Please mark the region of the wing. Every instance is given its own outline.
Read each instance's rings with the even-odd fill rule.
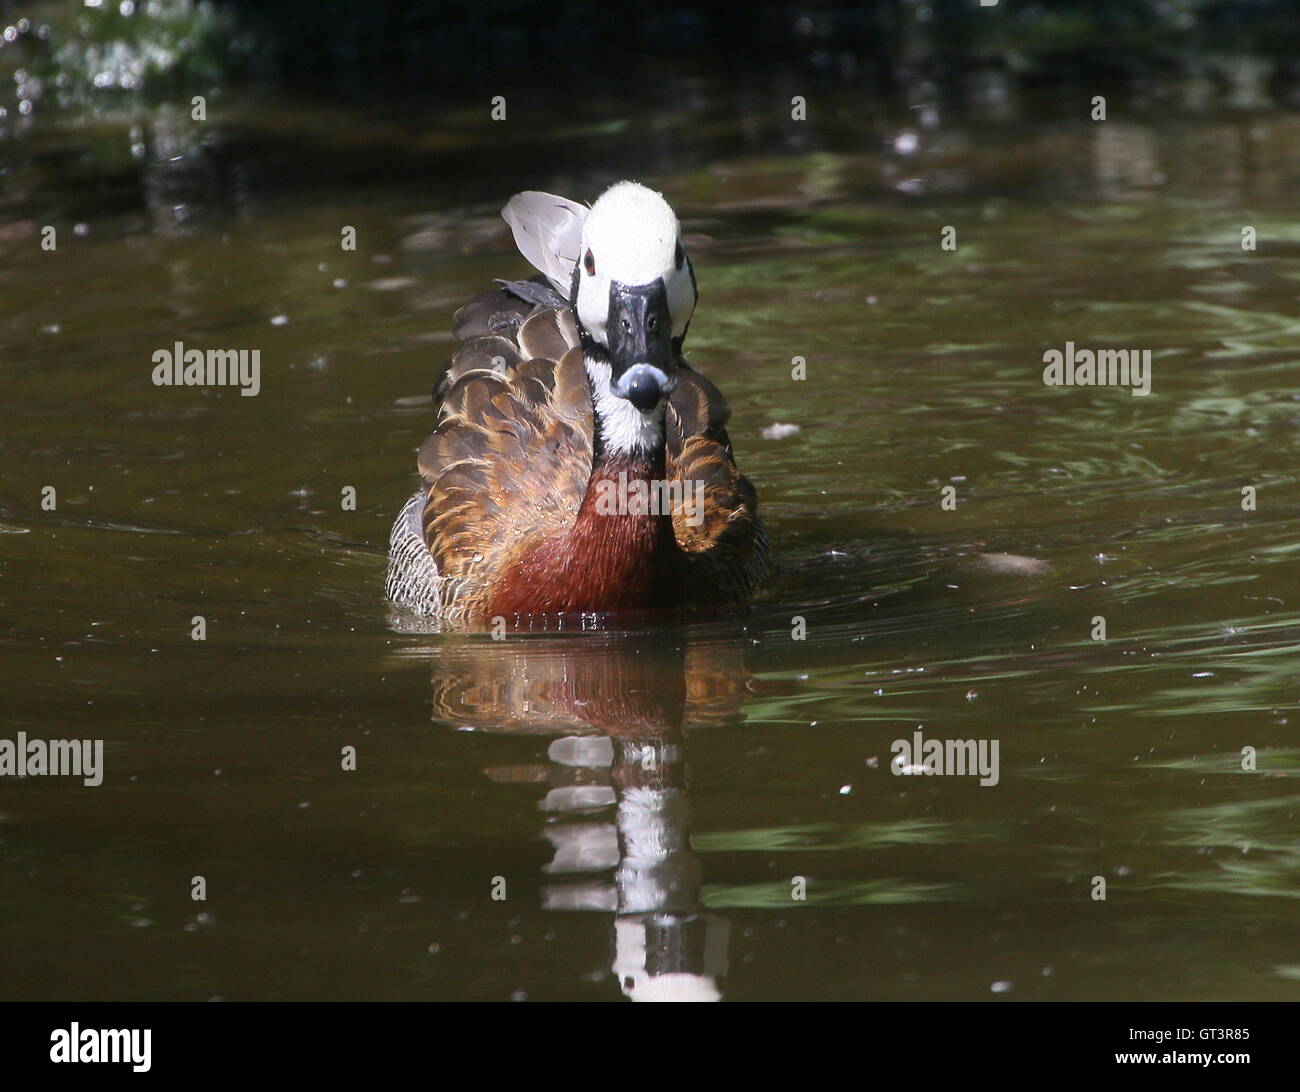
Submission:
[[[537,307],[522,322],[507,294],[498,290],[476,296],[456,316],[456,330],[468,336],[444,368],[438,384],[440,422],[421,448],[418,462],[424,499],[420,523],[422,539],[444,583],[441,599],[458,613],[472,611],[487,594],[487,585],[521,541],[560,533],[573,523],[586,489],[592,464],[592,423],[588,385],[576,328],[568,311]]]
[[[581,243],[582,228],[588,208],[563,197],[538,191],[526,191],[513,196],[502,211],[503,218],[511,228],[517,247],[525,258],[542,274],[562,297],[568,298],[573,271],[577,264]]]
[[[681,483],[684,497],[693,497],[698,503],[673,505],[674,533],[689,562],[697,600],[740,604],[748,601],[767,575],[767,543],[765,527],[758,515],[756,490],[737,468],[725,427],[731,413],[724,397],[710,381],[679,360],[679,380],[668,404],[667,471],[670,480]]]

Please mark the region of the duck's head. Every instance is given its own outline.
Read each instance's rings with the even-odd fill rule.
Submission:
[[[583,221],[578,257],[571,288],[570,302],[589,349],[589,356],[609,367],[608,391],[645,414],[654,414],[676,384],[676,362],[698,297],[691,265],[681,243],[678,220],[663,196],[638,183],[625,180],[612,186],[593,205]]]

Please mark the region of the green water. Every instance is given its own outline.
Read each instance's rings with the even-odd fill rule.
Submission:
[[[48,126],[0,142],[0,375],[0,641],[4,734],[105,740],[104,784],[40,777],[0,781],[0,954],[6,998],[613,999],[654,988],[671,963],[729,999],[1300,999],[1297,689],[1300,639],[1296,185],[1300,122],[1284,113],[936,128],[912,154],[893,148],[898,129],[829,130],[802,144],[684,120],[512,132],[513,140],[467,116],[386,119],[261,104],[224,113],[199,135],[184,116]],[[414,484],[414,451],[432,424],[428,393],[457,306],[494,277],[526,274],[496,213],[512,191],[537,187],[588,199],[624,173],[662,188],[682,217],[702,292],[687,353],[728,395],[737,460],[756,484],[774,548],[775,578],[750,615],[723,622],[556,635],[413,634],[393,626],[382,592],[388,526]],[[1043,352],[1066,345],[1152,350],[1151,392],[1043,385]],[[261,393],[152,385],[153,352],[185,346],[261,350]],[[1000,741],[1000,780],[891,775],[891,742],[925,736]],[[625,973],[640,929],[663,941],[643,978]],[[1047,563],[1005,572],[988,556],[1006,553]],[[776,422],[800,428],[784,440],[762,436]]]

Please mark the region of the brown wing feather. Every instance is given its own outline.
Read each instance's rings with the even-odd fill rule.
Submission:
[[[453,334],[459,341],[468,341],[481,336],[504,333],[508,336],[515,331],[533,308],[530,304],[500,289],[496,288],[479,293],[466,302],[455,314],[453,320]]]
[[[418,462],[425,498],[421,518],[423,538],[441,576],[448,581],[442,601],[454,604],[455,613],[472,613],[487,596],[491,580],[522,540],[559,533],[573,522],[586,489],[592,462],[592,422],[586,374],[574,326],[553,309],[536,307],[510,330],[508,322],[492,316],[519,315],[504,292],[482,293],[458,312],[457,327],[471,334],[446,364],[438,383],[440,421],[420,450]],[[473,322],[461,318],[470,307],[476,308]]]
[[[701,601],[747,602],[767,574],[766,533],[757,510],[757,495],[751,482],[737,469],[725,427],[731,413],[724,397],[709,380],[693,371],[683,360],[679,366],[679,381],[668,403],[667,470],[670,480],[678,481],[691,493],[698,482],[703,494],[702,512],[691,520],[682,504],[675,506],[673,517],[675,537],[687,556],[696,588],[692,595]]]

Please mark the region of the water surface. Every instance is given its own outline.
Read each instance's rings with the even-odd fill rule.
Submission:
[[[8,998],[600,999],[680,993],[736,999],[1300,999],[1297,689],[1300,624],[1296,274],[1300,121],[1268,110],[1044,125],[1016,120],[914,129],[857,117],[848,101],[808,137],[715,117],[620,117],[506,137],[471,115],[377,117],[262,104],[230,108],[200,133],[181,114],[45,127],[0,143],[0,356],[7,422],[0,436],[0,637],[6,734],[105,739],[104,785],[38,778],[0,784],[0,911]],[[432,424],[428,392],[458,304],[495,278],[525,273],[496,211],[515,189],[542,188],[588,199],[625,174],[662,188],[682,215],[702,292],[687,351],[731,400],[737,459],[758,486],[777,567],[764,600],[736,619],[511,637],[404,631],[381,599],[388,525],[413,485],[414,451]],[[153,386],[151,354],[180,340],[188,346],[261,349],[261,393]],[[1041,354],[1065,344],[1153,351],[1152,393],[1044,386]],[[999,740],[1000,782],[890,774],[891,744],[921,726],[928,737]],[[58,227],[58,250],[40,249],[43,225]],[[206,877],[207,902],[190,900],[191,877]],[[1003,553],[1043,562],[1005,572]]]

